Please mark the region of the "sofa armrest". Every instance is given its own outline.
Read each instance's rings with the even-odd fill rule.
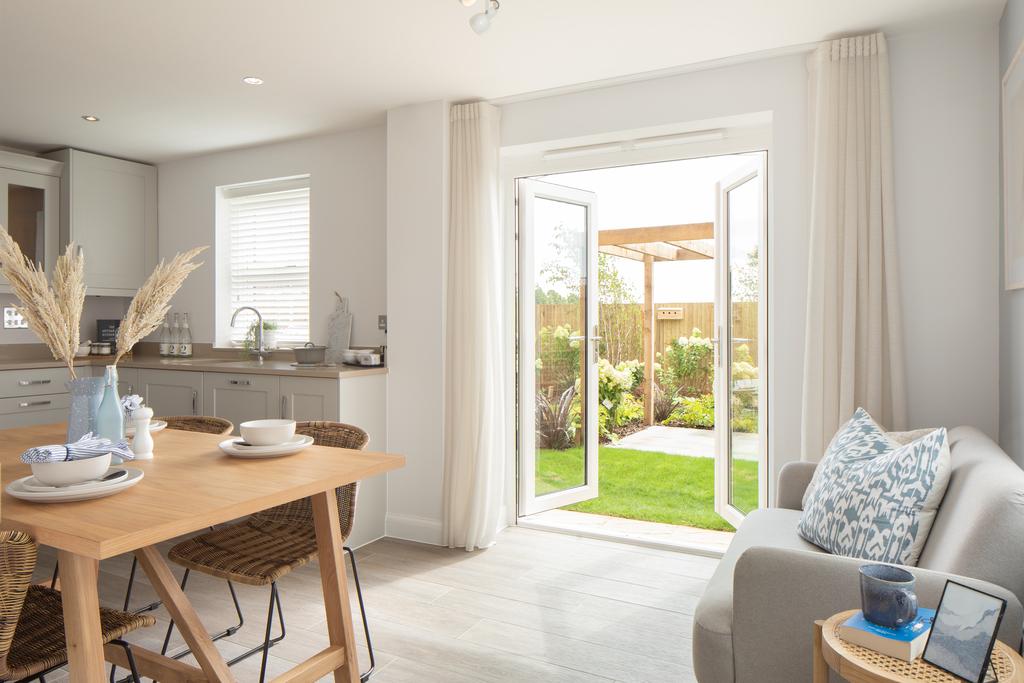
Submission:
[[[802,510],[802,498],[812,478],[817,467],[817,463],[798,461],[785,464],[780,471],[776,496],[776,507],[797,510]]]
[[[866,561],[810,551],[753,546],[738,558],[734,573],[732,640],[737,683],[775,681],[781,682],[810,680],[812,676],[812,629],[815,620],[827,618],[840,611],[857,608],[860,604],[858,568]],[[951,579],[1006,599],[1008,604],[998,635],[999,639],[1018,649],[1020,644],[1024,611],[1018,598],[1008,590],[987,582],[914,567],[907,567],[916,577],[916,592],[922,606],[936,608],[946,581]]]

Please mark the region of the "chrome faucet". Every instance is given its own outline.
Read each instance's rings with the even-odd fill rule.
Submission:
[[[262,315],[256,308],[249,306],[244,306],[235,310],[229,324],[233,328],[235,325],[236,319],[239,313],[245,310],[252,311],[257,317],[257,323],[254,338],[256,347],[255,350],[259,363],[262,364],[264,359],[263,356],[264,351],[263,334],[263,319]]]

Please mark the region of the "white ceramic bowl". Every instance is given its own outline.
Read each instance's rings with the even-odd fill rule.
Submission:
[[[30,465],[33,474],[40,483],[51,486],[66,486],[97,479],[103,476],[110,468],[111,460],[111,453],[101,456],[80,460],[40,463],[34,463]]]
[[[240,432],[242,437],[246,442],[255,446],[267,446],[283,444],[291,439],[295,435],[296,424],[295,420],[277,419],[263,419],[240,423]]]

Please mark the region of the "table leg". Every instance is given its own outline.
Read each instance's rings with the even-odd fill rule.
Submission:
[[[171,616],[184,639],[189,646],[200,667],[211,681],[226,682],[232,683],[236,680],[226,662],[215,646],[197,614],[155,546],[149,546],[137,550],[136,554],[153,587]]]
[[[354,630],[344,561],[342,556],[343,540],[341,536],[336,494],[331,490],[311,497],[318,550],[318,556],[330,642],[334,646],[344,646],[345,665],[334,672],[335,682],[358,683],[360,678],[354,638]]]
[[[92,682],[104,680],[105,668],[100,618],[97,581],[98,577],[98,561],[62,550],[58,554],[63,586],[62,599],[70,682]]]
[[[828,683],[829,679],[829,669],[822,652],[822,630],[823,622],[817,619],[813,626],[813,683]]]

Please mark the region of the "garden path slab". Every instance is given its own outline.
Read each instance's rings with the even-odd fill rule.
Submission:
[[[713,458],[717,447],[715,433],[711,430],[654,425],[626,436],[607,446],[611,447],[689,456]],[[757,434],[737,433],[733,435],[734,457],[740,460],[757,461],[758,439]]]

